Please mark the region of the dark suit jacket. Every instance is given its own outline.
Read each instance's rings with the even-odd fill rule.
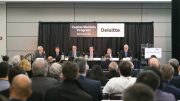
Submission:
[[[170,93],[172,93],[175,97],[175,98],[179,100],[180,98],[180,89],[175,87],[176,86],[171,85],[167,80],[166,82],[165,80],[164,85],[163,91]]]
[[[48,90],[45,97],[45,101],[93,101],[91,96],[84,91],[77,80],[67,80],[67,79],[63,81],[63,85],[62,85],[58,87],[52,88]]]
[[[119,56],[120,54],[120,58],[126,58],[125,55],[125,54],[124,50],[121,50]],[[132,52],[131,50],[128,50],[127,55],[127,57],[133,57]]]
[[[56,87],[58,85],[58,81],[54,79],[49,77],[37,76],[35,77],[34,77],[30,80],[32,80],[32,88],[33,92],[35,92],[41,94],[43,97],[43,99],[46,93],[49,88]]]
[[[180,76],[176,76],[170,81],[170,85],[171,84],[180,89]]]
[[[54,58],[61,57],[62,53],[63,52],[59,52],[59,55],[57,55],[55,51],[52,56]]]
[[[33,56],[33,60],[35,60],[37,58],[46,58],[46,54],[44,54],[46,53],[40,54],[38,50],[36,50]]]
[[[93,97],[93,101],[101,101],[102,99],[102,94],[101,83],[98,81],[89,79],[81,75],[80,75],[78,80],[81,85],[86,92]]]
[[[93,58],[97,57],[97,54],[94,50],[93,53]],[[87,57],[90,57],[90,52],[89,51],[85,54],[89,56]]]
[[[68,57],[73,57],[73,54],[71,50],[68,54]],[[76,51],[76,55],[78,58],[81,54],[79,51]]]
[[[105,61],[102,61],[100,65],[101,65],[102,69],[109,69],[109,67],[108,67],[111,62],[110,59],[106,59]]]

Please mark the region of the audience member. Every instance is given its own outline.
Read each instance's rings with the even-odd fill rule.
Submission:
[[[110,79],[105,86],[103,90],[103,93],[121,93],[127,88],[130,86],[131,86],[135,83],[136,79],[136,78],[129,76],[131,75],[132,65],[129,61],[121,61],[119,65],[120,77],[115,77]]]
[[[10,100],[8,101],[26,101],[28,97],[30,97],[32,93],[31,84],[32,84],[31,81],[28,76],[21,74],[16,76],[15,76],[12,82],[12,84],[10,88]]]
[[[2,56],[3,63],[4,62],[9,62],[9,56],[5,55],[6,56]]]
[[[36,58],[46,58],[46,56],[44,48],[42,46],[38,46],[37,50],[35,51],[33,56],[33,60],[34,62]]]
[[[90,73],[89,78],[91,79],[100,81],[102,86],[105,86],[106,82],[107,84],[107,79],[106,79],[102,69],[100,65],[93,65],[91,70]]]
[[[153,101],[175,101],[175,99],[174,95],[161,91],[163,90],[158,89],[160,85],[160,80],[159,76],[153,71],[151,70],[148,70],[141,72],[138,74],[136,82],[138,83],[142,83],[147,85],[152,88],[155,93],[155,100]]]
[[[174,69],[174,76],[178,76],[179,71],[178,73],[179,61],[177,59],[173,58],[168,61],[168,62]]]
[[[16,67],[10,68],[8,76],[10,84],[12,84],[12,81],[15,76],[19,74],[26,74],[26,72],[22,70],[22,68],[18,66],[14,66]],[[31,96],[26,100],[29,101],[44,101],[42,99],[42,95],[35,92],[33,92]],[[0,94],[1,94],[7,98],[9,98],[9,92],[10,94],[9,89],[9,88],[5,90],[0,92]]]
[[[114,77],[119,77],[120,75],[118,71],[118,64],[117,63],[113,61],[113,63],[112,61],[109,65],[109,71],[107,75],[107,78],[110,79]]]
[[[70,51],[68,55],[71,59],[71,57],[75,58],[80,56],[81,55],[79,51],[77,51],[77,46],[73,45],[72,47],[72,51]]]
[[[123,98],[122,96],[123,100],[124,101],[154,101],[154,94],[152,89],[148,86],[140,83],[138,83],[134,84],[133,86],[131,86],[124,91],[123,94]]]
[[[53,87],[57,86],[57,80],[53,78],[47,77],[48,64],[46,60],[42,59],[36,59],[32,65],[32,70],[33,76],[31,80],[32,80],[32,88],[33,92],[38,92],[36,93],[42,94],[43,98],[45,94],[48,89]]]
[[[100,101],[102,100],[102,96],[101,83],[99,81],[93,80],[86,78],[86,73],[89,68],[87,64],[87,63],[84,58],[76,58],[74,61],[75,65],[76,63],[79,68],[79,71],[80,75],[78,79],[79,82],[85,91],[90,95],[91,95],[94,100],[95,101]]]
[[[109,64],[111,63],[110,58],[110,57],[107,53],[104,58],[106,60],[102,61],[101,60],[101,65],[102,69],[108,69]]]
[[[77,80],[77,79],[79,75],[78,71],[78,66],[75,64],[71,62],[66,62],[63,66],[62,72],[63,74],[63,79],[64,79],[62,87],[61,85],[58,87],[53,88],[49,89],[47,93],[46,92],[45,101],[93,101],[91,96],[84,91],[83,90],[83,89]]]
[[[49,74],[48,72],[49,76],[49,77],[53,78],[59,81],[61,80],[62,76],[62,66],[61,65],[57,63],[53,63],[49,68]]]
[[[8,75],[8,79],[11,86],[12,82],[12,81],[15,76],[19,74],[26,74],[22,69],[21,67],[17,66],[14,67],[9,69]],[[9,90],[9,86],[8,88],[0,92],[0,94],[6,97],[7,98],[9,98],[9,92],[10,94]]]
[[[21,59],[20,55],[16,55],[12,57],[12,67],[16,66],[20,66],[21,63]]]
[[[156,68],[160,69],[160,63],[158,59],[153,57],[149,59],[148,64],[150,68]]]
[[[20,66],[25,72],[27,72],[31,71],[31,63],[26,59],[25,58],[22,54],[20,57],[21,57],[21,61]]]
[[[162,74],[162,76],[164,80],[164,86],[163,90],[165,91],[173,94],[178,101],[180,98],[180,89],[177,88],[169,83],[169,82],[173,77],[174,72],[174,68],[169,64],[166,64],[162,66],[160,70]]]
[[[1,62],[0,65],[0,91],[2,91],[9,88],[10,85],[8,81],[8,78],[9,66],[7,62]]]
[[[180,89],[180,81],[179,83],[180,79],[180,65],[178,68],[178,76],[174,76],[172,80],[170,80],[170,84],[171,84]]]

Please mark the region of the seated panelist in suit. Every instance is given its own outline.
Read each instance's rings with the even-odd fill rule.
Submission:
[[[61,57],[62,53],[60,47],[58,45],[54,50],[53,58]]]
[[[132,51],[130,50],[128,45],[126,44],[124,44],[123,48],[124,49],[120,51],[120,57],[123,58],[129,57],[132,58]]]
[[[43,47],[42,46],[38,46],[38,48],[35,52],[33,56],[33,60],[35,60],[37,58],[46,58],[46,55]]]
[[[91,46],[90,45],[89,50],[86,54],[87,54],[89,58],[93,58],[97,56],[95,50],[94,52],[94,48],[95,47]]]
[[[81,55],[79,51],[77,51],[77,46],[75,45],[72,46],[72,51],[69,52],[68,56],[72,58],[75,58],[80,56]]]

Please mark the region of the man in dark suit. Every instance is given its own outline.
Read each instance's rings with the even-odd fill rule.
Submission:
[[[62,52],[61,51],[59,47],[60,46],[57,46],[54,51],[54,54],[51,56],[56,59],[57,57],[61,57]]]
[[[89,58],[95,58],[97,55],[95,51],[94,52],[94,48],[95,47],[91,46],[90,45],[89,50],[86,54],[87,54]]]
[[[83,58],[77,58],[73,61],[78,65],[79,69],[79,71],[80,75],[78,79],[79,82],[86,92],[92,96],[93,97],[93,101],[101,101],[102,99],[102,94],[101,85],[100,81],[93,80],[86,78],[86,73],[88,69],[89,68],[85,59]]]
[[[42,46],[38,46],[38,50],[36,50],[33,56],[33,60],[34,62],[36,58],[46,58],[46,55],[43,47]]]
[[[63,76],[64,82],[63,80],[63,85],[61,85],[58,87],[53,88],[49,89],[47,93],[46,92],[45,101],[93,101],[91,96],[85,92],[77,80],[76,80],[79,75],[78,76],[79,72],[78,74],[78,69],[77,65],[71,62],[67,62],[63,65],[62,74],[63,72]]]
[[[68,56],[71,58],[75,58],[80,56],[81,55],[79,51],[77,51],[77,46],[73,45],[72,47],[72,51],[69,52]]]
[[[32,65],[32,69],[33,77],[31,78],[32,82],[32,88],[33,92],[36,92],[42,95],[44,99],[45,93],[46,95],[47,90],[53,87],[56,87],[58,84],[57,80],[54,79],[46,76],[47,75],[47,71],[48,65],[47,61],[43,59],[38,59],[37,61],[36,59]]]
[[[120,58],[122,58],[131,57],[132,59],[132,51],[130,50],[128,45],[126,44],[124,44],[123,50],[120,51]]]

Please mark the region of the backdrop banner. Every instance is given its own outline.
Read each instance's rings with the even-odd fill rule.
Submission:
[[[70,23],[70,37],[124,37],[124,23],[90,23],[92,22],[88,23],[84,23],[78,22],[80,23]]]

